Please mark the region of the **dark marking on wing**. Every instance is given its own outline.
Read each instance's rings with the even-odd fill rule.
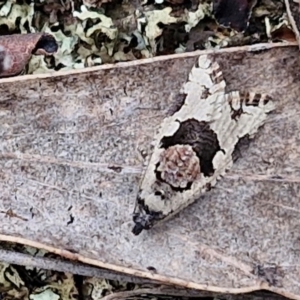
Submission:
[[[201,172],[206,176],[211,176],[214,172],[212,161],[215,155],[219,151],[223,151],[220,147],[217,135],[213,130],[211,130],[208,123],[203,121],[200,122],[195,119],[189,119],[181,123],[179,128],[173,136],[168,137],[164,137],[161,141],[161,148],[167,148],[178,144],[185,145],[190,145],[196,153],[200,161]]]

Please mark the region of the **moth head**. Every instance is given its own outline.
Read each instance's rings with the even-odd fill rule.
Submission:
[[[133,230],[132,229],[133,234],[138,235],[143,231],[141,230],[149,230],[153,225],[153,216],[152,218],[151,214],[143,213],[145,214],[139,213],[135,213],[133,216],[133,220],[135,224]]]
[[[133,230],[132,229],[133,234],[138,235],[143,231],[141,230],[148,230],[152,228],[156,222],[162,218],[162,213],[160,212],[151,211],[141,198],[138,197],[138,205],[137,205],[133,215],[133,220],[135,224]]]
[[[173,210],[174,201],[183,195],[184,191],[189,190],[193,182],[199,178],[200,174],[200,166],[199,159],[190,145],[175,145],[163,150],[160,156],[154,172],[155,176],[148,179],[149,184],[147,185],[148,189],[141,189],[137,198],[137,205],[134,212],[133,219],[135,226],[132,232],[137,235],[143,230],[152,228],[155,224],[170,214]]]

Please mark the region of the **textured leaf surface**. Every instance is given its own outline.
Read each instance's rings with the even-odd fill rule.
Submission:
[[[271,94],[277,109],[251,143],[251,147],[240,148],[241,158],[216,186],[206,195],[171,220],[137,237],[131,233],[132,223],[131,214],[145,162],[145,154],[151,155],[151,142],[161,120],[175,112],[181,102],[179,92],[199,54],[160,59],[137,63],[109,66],[62,75],[3,79],[0,86],[1,140],[0,145],[1,233],[25,243],[29,240],[77,253],[78,260],[93,259],[92,263],[128,273],[202,289],[233,293],[262,289],[268,289],[288,296],[300,298],[299,237],[299,173],[300,167],[299,132],[299,55],[297,47],[286,47],[255,53],[236,52],[232,50],[214,55],[222,68],[227,92],[242,89]],[[158,271],[154,274],[148,270],[149,265]]]

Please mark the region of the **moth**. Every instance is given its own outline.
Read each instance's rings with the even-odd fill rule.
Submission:
[[[258,94],[251,92],[242,92],[236,91],[225,93],[226,85],[219,64],[209,55],[201,55],[189,75],[189,79],[184,85],[180,92],[185,95],[184,103],[177,112],[163,120],[153,141],[154,149],[145,172],[140,183],[133,215],[134,227],[132,232],[136,235],[171,217],[196,200],[209,188],[214,186],[219,178],[232,167],[233,162],[232,155],[239,140],[246,135],[252,138],[259,128],[264,124],[268,113],[276,108],[271,97],[265,94]]]

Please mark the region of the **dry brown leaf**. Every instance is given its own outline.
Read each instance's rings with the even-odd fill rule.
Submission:
[[[291,0],[285,0],[285,2],[288,18],[294,32],[299,45],[300,48],[300,7],[298,2]]]
[[[18,34],[14,35],[0,36],[0,77],[5,77],[17,75],[21,73],[24,69],[30,58],[32,54],[37,55],[52,55],[58,50],[58,46],[55,40],[52,35],[44,33],[34,33],[30,34]]]
[[[150,154],[153,135],[176,101],[179,92],[200,52],[97,67],[90,69],[25,78],[9,78],[1,81],[0,88],[1,100],[0,187],[1,193],[0,210],[7,211],[11,208],[15,214],[9,217],[1,213],[1,239],[42,248],[70,259],[129,274],[187,287],[223,293],[243,293],[263,289],[300,300],[300,286],[295,280],[300,275],[299,258],[299,185],[300,153],[297,134],[300,112],[299,99],[299,53],[295,43],[288,47],[265,50],[277,44],[260,45],[200,53],[213,53],[222,68],[224,77],[230,90],[243,88],[258,93],[271,92],[277,109],[247,149],[242,151],[241,156],[232,169],[202,198],[174,218],[138,237],[132,235],[132,211],[143,171],[146,153]],[[157,269],[156,273],[149,271],[149,266]]]
[[[284,25],[271,32],[272,40],[275,41],[287,41],[292,42],[296,41],[295,33],[289,27],[285,25]]]

